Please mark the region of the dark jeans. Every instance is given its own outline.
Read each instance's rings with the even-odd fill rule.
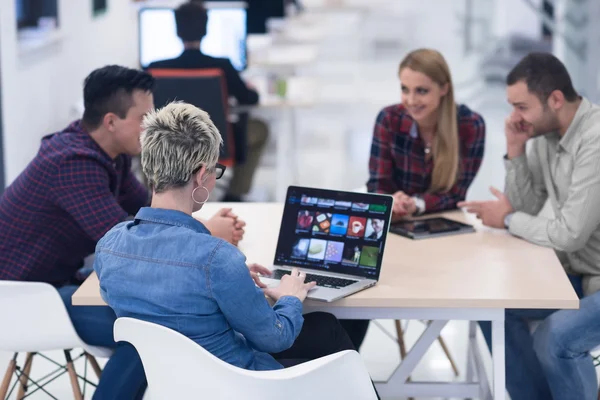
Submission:
[[[286,367],[288,367],[346,350],[356,350],[348,335],[335,316],[328,313],[320,312],[316,312],[304,315],[304,323],[301,331],[291,347],[283,352],[272,354],[276,360]]]
[[[360,350],[360,348],[365,338],[369,326],[370,320],[340,320],[340,323],[346,331],[356,350]]]
[[[304,315],[304,323],[301,331],[294,343],[289,349],[279,353],[272,354],[274,358],[286,368],[345,350],[356,350],[356,349],[350,337],[342,325],[343,321],[339,321],[336,317],[328,313],[320,312],[316,312]],[[364,321],[368,325],[368,321]]]
[[[127,342],[114,343],[113,328],[116,316],[110,307],[94,306],[73,306],[70,299],[79,286],[65,286],[58,289],[76,331],[82,340],[89,345],[110,348],[115,350],[112,356],[104,367],[101,379],[94,393],[94,400],[121,400],[142,399],[146,386],[146,378],[141,361],[134,347]]]
[[[590,352],[600,344],[600,291],[583,298],[581,277],[569,276],[574,289],[581,299],[579,310],[507,309],[505,313],[505,331],[506,385],[512,400],[544,400],[548,399],[561,400],[596,400],[598,395],[598,384],[593,361]],[[480,325],[487,344],[491,349],[491,323],[483,320]],[[542,321],[533,334],[530,330],[530,321]]]

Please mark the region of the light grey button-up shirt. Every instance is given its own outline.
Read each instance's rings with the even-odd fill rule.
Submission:
[[[600,107],[591,103],[584,97],[571,124],[562,139],[557,132],[535,138],[528,154],[506,161],[506,183],[505,192],[516,212],[510,217],[509,231],[514,235],[536,244],[554,248],[567,273],[583,276],[584,293],[587,295],[600,290]],[[551,201],[555,215],[551,220],[537,215],[548,198]]]

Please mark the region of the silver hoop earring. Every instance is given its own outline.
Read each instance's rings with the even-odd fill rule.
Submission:
[[[210,196],[210,193],[206,187],[202,186],[194,189],[192,193],[192,200],[197,204],[204,205],[208,200]],[[201,188],[203,189],[207,192],[207,196],[205,200],[201,202],[196,200],[195,197],[195,191]]]

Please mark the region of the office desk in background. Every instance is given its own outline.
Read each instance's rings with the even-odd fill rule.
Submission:
[[[310,44],[279,44],[271,42],[270,45],[262,47],[254,47],[251,51],[249,48],[248,62],[249,68],[273,69],[287,71],[293,75],[299,67],[305,66],[315,62],[318,55],[318,50],[317,46]]]
[[[273,43],[303,44],[316,44],[326,36],[329,32],[336,27],[330,25],[328,19],[322,16],[302,14],[297,16],[291,17],[284,19],[270,19],[267,23],[269,34],[273,39]]]
[[[380,395],[386,397],[450,397],[505,400],[504,325],[504,310],[510,308],[577,309],[579,301],[552,249],[535,246],[501,231],[485,228],[472,217],[457,211],[443,214],[449,218],[475,224],[477,233],[417,241],[390,234],[387,241],[380,280],[376,286],[333,303],[304,302],[305,312],[326,311],[347,319],[419,319],[432,321],[387,382],[376,383]],[[468,368],[466,382],[407,382],[408,377],[449,320],[470,320]],[[238,247],[246,254],[248,262],[272,266],[284,206],[273,203],[230,203],[238,215],[248,223],[245,237]],[[493,381],[490,389],[475,335],[478,320],[491,320],[493,327]],[[97,276],[93,273],[72,297],[73,305],[105,305],[100,296]],[[207,218],[224,204],[208,203],[200,213]]]
[[[275,82],[269,82],[270,78],[263,75],[247,76],[247,81],[256,88],[260,96],[260,104],[256,107],[246,107],[237,109],[250,111],[253,115],[258,116],[270,122],[270,131],[276,143],[275,197],[277,201],[284,201],[287,186],[298,183],[298,162],[295,149],[297,148],[299,139],[297,117],[297,110],[311,108],[317,104],[319,97],[319,82],[314,78],[295,76],[282,78],[285,82],[286,89],[284,97],[273,93]]]

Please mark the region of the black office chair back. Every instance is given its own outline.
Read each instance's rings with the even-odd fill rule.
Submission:
[[[218,69],[192,69],[188,70],[168,69],[157,69],[148,71],[156,78],[154,94],[155,107],[160,108],[173,101],[182,101],[196,106],[207,112],[222,136],[224,144],[221,150],[220,162],[229,166],[235,165],[235,154],[233,132],[228,120],[228,96],[225,77],[222,71]]]

